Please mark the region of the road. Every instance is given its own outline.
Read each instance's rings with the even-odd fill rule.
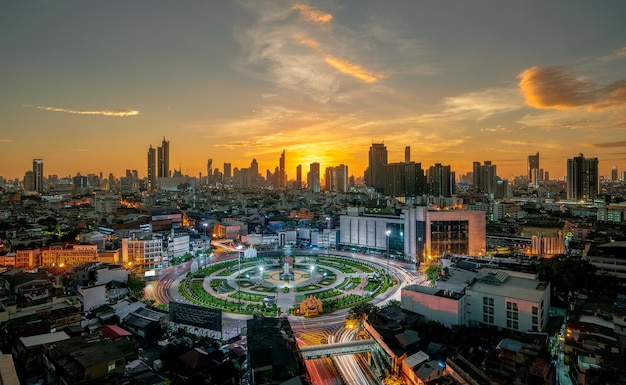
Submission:
[[[380,380],[361,355],[349,355],[305,361],[310,374],[314,379],[313,383],[325,385],[354,384],[379,384]],[[314,319],[294,316],[287,316],[301,346],[319,344],[321,339],[325,338],[328,343],[349,341],[354,337],[354,331],[343,328],[349,309],[344,309]],[[373,299],[371,303],[377,306],[383,306],[392,300],[400,300],[401,287],[420,282],[424,279],[414,265],[400,262],[395,260],[346,252],[332,252],[336,254],[370,262],[385,269],[389,268],[390,272],[397,280],[399,284]],[[145,290],[145,298],[154,300],[156,304],[167,304],[172,301],[188,302],[180,293],[178,289],[181,280],[184,279],[191,266],[191,261],[162,270],[157,279],[148,283]],[[242,327],[251,316],[228,313],[223,313],[223,327],[222,338],[227,339],[239,335]],[[223,252],[215,252],[209,259],[205,259],[204,263],[213,263],[237,258],[237,255]],[[298,250],[297,254],[319,254],[319,251],[307,250]],[[344,383],[340,380],[337,371],[341,373]]]

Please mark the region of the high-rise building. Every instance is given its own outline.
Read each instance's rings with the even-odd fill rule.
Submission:
[[[393,197],[397,197],[412,198],[420,196],[424,193],[425,183],[425,179],[424,172],[421,167],[421,163],[409,162],[403,163],[390,163],[385,166],[385,195]]]
[[[582,153],[577,157],[567,160],[567,198],[573,200],[592,200],[598,195],[599,191],[598,158],[585,158]]]
[[[212,165],[213,161],[210,157],[207,161],[207,182],[210,182],[213,175],[213,169]]]
[[[612,169],[611,176],[611,180],[614,181],[618,181],[618,167],[616,166],[615,165]]]
[[[530,187],[538,188],[542,176],[540,171],[539,156],[539,151],[534,155],[528,155],[528,182]]]
[[[405,163],[410,163],[410,146],[406,146],[405,149]]]
[[[161,146],[158,149],[158,178],[165,177],[170,177],[169,158],[169,141],[166,141],[164,136]]]
[[[34,187],[34,191],[39,193],[43,193],[44,189],[43,165],[43,159],[33,159],[33,167]]]
[[[224,166],[224,180],[230,180],[232,177],[232,167],[231,163],[226,163],[225,161]]]
[[[320,184],[320,164],[316,162],[310,164],[309,171],[307,175],[307,186],[308,190],[315,192],[320,192],[321,187]]]
[[[325,191],[342,192],[348,192],[348,167],[342,164],[335,167],[330,167],[326,168],[325,179]]]
[[[367,186],[374,188],[380,192],[384,193],[385,179],[385,166],[388,161],[388,154],[386,146],[381,143],[373,143],[369,150],[368,163],[368,167],[365,173],[365,181]]]
[[[282,188],[286,188],[287,176],[285,166],[285,150],[283,150],[279,161],[278,180],[278,187]]]
[[[149,189],[153,189],[157,187],[156,182],[156,150],[150,145],[147,155],[147,171],[148,185]]]
[[[434,166],[431,166],[427,172],[427,182],[429,189],[429,193],[434,196],[451,197],[455,192],[455,173],[451,171],[451,166],[449,165],[444,166],[437,162]]]
[[[474,191],[478,193],[489,194],[495,194],[496,190],[496,186],[498,179],[497,177],[496,166],[492,165],[491,161],[485,161],[483,166],[478,162],[473,162],[473,183]]]
[[[296,181],[295,188],[297,189],[301,189],[302,187],[302,165],[298,165],[296,168]]]

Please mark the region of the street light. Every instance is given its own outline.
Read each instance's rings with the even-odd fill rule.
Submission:
[[[241,311],[241,251],[243,247],[242,245],[238,245],[236,248],[238,252],[238,283],[238,310]]]
[[[326,218],[327,223],[328,235],[327,256],[329,256],[330,246],[330,234],[331,218],[332,217],[328,216]]]
[[[387,255],[387,275],[389,275],[389,265],[390,261],[389,248],[389,239],[391,232],[391,230],[386,230],[385,235],[386,233],[386,237]]]

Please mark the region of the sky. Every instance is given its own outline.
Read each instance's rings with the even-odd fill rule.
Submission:
[[[128,1],[0,1],[0,177],[21,179],[32,166],[32,158],[44,159],[44,174],[68,175],[98,173],[124,175],[126,169],[137,169],[140,177],[147,176],[147,148],[159,146],[164,136],[170,142],[170,167],[192,176],[205,175],[208,158],[222,171],[224,161],[242,169],[256,158],[261,173],[274,170],[284,149],[288,179],[294,179],[299,163],[305,175],[310,163],[319,162],[322,168],[346,164],[354,177],[363,176],[371,143],[384,143],[389,151],[388,162],[404,162],[404,147],[411,146],[411,159],[426,169],[436,163],[449,164],[458,175],[470,172],[473,162],[491,160],[502,178],[525,175],[528,155],[540,152],[540,165],[554,179],[566,176],[566,160],[582,153],[586,158],[598,157],[600,174],[609,177],[613,167],[626,172],[626,1],[550,0],[503,1],[499,0],[453,0],[186,1],[140,0]]]

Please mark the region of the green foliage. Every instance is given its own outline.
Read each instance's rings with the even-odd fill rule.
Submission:
[[[374,305],[369,302],[358,304],[352,307],[349,311],[347,316],[347,320],[352,320],[363,321],[364,317],[376,308]]]
[[[441,267],[438,265],[434,264],[429,266],[428,267],[425,272],[425,274],[433,286],[435,286],[435,283],[441,274]]]
[[[146,282],[144,281],[138,276],[133,272],[131,272],[128,277],[127,284],[129,289],[133,295],[140,299],[144,297],[144,290],[146,286]]]
[[[594,274],[597,269],[594,265],[587,261],[579,258],[569,258],[565,256],[556,256],[552,258],[545,258],[541,260],[537,268],[537,272],[540,279],[551,282],[552,290],[556,297],[560,297],[565,300],[569,292],[588,288],[594,279]]]

